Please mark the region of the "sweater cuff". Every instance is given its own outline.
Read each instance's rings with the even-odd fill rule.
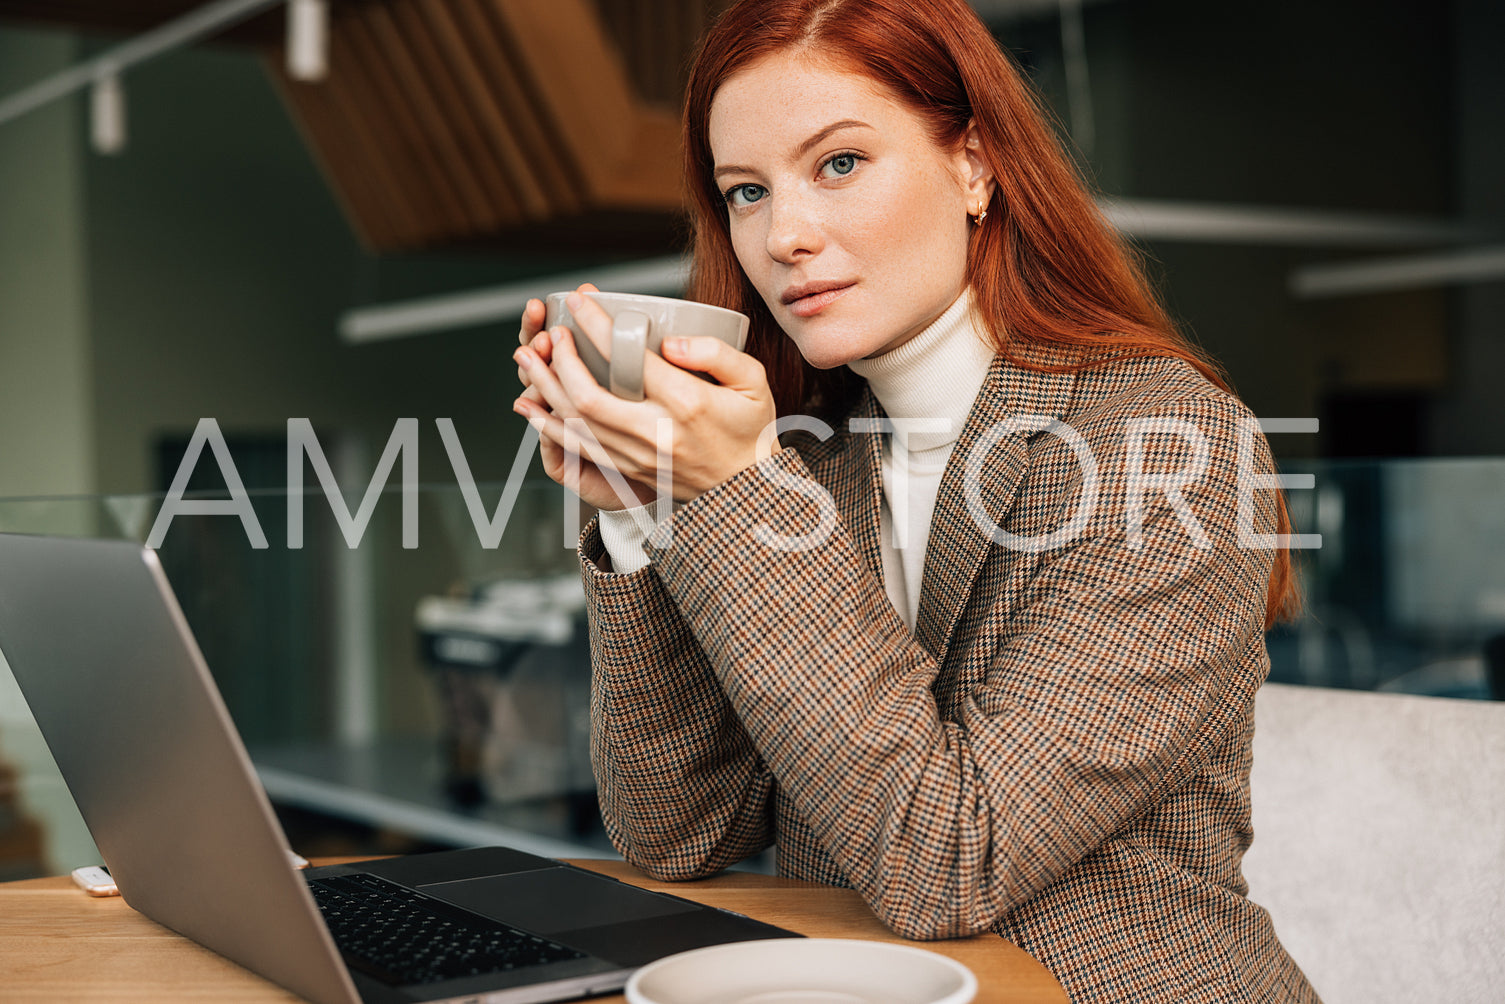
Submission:
[[[649,557],[642,546],[654,524],[655,502],[643,506],[616,511],[608,510],[599,512],[599,530],[602,542],[611,559],[614,572],[627,574],[641,570],[649,564]]]

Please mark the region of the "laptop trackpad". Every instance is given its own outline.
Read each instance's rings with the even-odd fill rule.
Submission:
[[[536,933],[546,935],[604,925],[636,921],[699,910],[698,906],[567,868],[549,868],[533,871],[418,886],[424,893],[457,906]]]

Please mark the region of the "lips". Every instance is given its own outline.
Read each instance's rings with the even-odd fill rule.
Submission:
[[[800,317],[808,317],[818,313],[853,287],[855,283],[847,281],[818,281],[791,287],[781,295],[781,302],[790,308],[792,313]]]

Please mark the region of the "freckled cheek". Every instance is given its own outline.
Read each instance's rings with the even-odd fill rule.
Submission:
[[[904,239],[904,252],[911,259],[911,280],[928,285],[932,280],[953,283],[955,269],[965,267],[969,220],[953,178],[940,172],[931,172],[907,188],[896,203],[893,215],[894,231]]]
[[[889,243],[899,243],[911,248],[942,225],[944,216],[958,202],[952,188],[945,179],[921,164],[912,168],[892,174],[882,191],[873,193],[876,197],[870,201],[876,211],[874,224],[883,226],[882,240]]]
[[[927,236],[937,229],[937,201],[925,187],[910,184],[892,186],[859,205],[846,206],[840,217],[840,225],[832,228],[837,241],[867,267],[888,272],[887,281],[903,282],[917,271],[923,271],[928,263]]]
[[[744,273],[757,292],[772,306],[774,302],[770,299],[771,263],[765,248],[765,244],[748,224],[739,225],[734,224],[731,236],[733,251]]]

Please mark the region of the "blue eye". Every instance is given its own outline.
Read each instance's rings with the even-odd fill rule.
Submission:
[[[823,164],[821,169],[823,174],[842,176],[849,175],[856,168],[858,161],[862,159],[858,155],[851,153],[841,153],[830,158]]]
[[[767,190],[762,186],[750,183],[733,186],[724,193],[724,198],[728,205],[734,208],[745,208],[762,199],[767,194]]]

